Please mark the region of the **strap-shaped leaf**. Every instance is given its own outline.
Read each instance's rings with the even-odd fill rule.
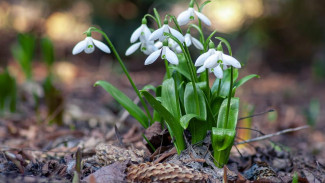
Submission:
[[[199,118],[201,117],[196,114],[187,114],[183,116],[182,116],[180,120],[180,122],[181,126],[185,129],[187,129],[190,122],[193,118],[199,119],[202,120],[204,120]]]
[[[231,75],[230,69],[228,69],[224,71],[224,75],[222,79],[221,80],[221,84],[220,89],[219,96],[228,97],[230,87]],[[211,90],[212,92],[214,97],[216,97],[218,92],[219,84],[219,79],[216,79],[213,85]],[[233,82],[235,82],[237,80],[238,76],[238,69],[233,69]]]
[[[181,151],[185,149],[185,142],[183,136],[183,129],[180,124],[179,120],[172,115],[163,105],[152,96],[149,92],[145,91],[142,90],[141,93],[146,99],[149,103],[159,114],[165,121],[168,129],[172,137],[173,139],[174,137],[174,144],[179,155]]]
[[[219,151],[224,150],[233,144],[234,139],[236,134],[236,130],[232,129],[226,129],[213,127],[212,130],[212,145],[214,149],[215,150]]]
[[[206,103],[203,91],[199,88],[201,87],[196,86],[199,100],[199,111],[197,111],[197,109],[194,92],[193,88],[192,83],[188,83],[185,88],[184,99],[185,110],[186,114],[195,114],[199,116],[200,118],[201,119],[206,120],[207,116]]]
[[[245,83],[251,79],[255,77],[258,78],[260,78],[260,76],[255,74],[250,74],[252,75],[248,75],[242,78],[234,84],[234,87],[238,87],[237,88]]]
[[[234,129],[236,128],[238,116],[239,106],[239,98],[232,97],[231,99],[230,106],[229,117],[227,122],[226,120],[227,102],[228,99],[226,98],[222,103],[219,112],[217,123],[217,128]]]
[[[111,84],[105,81],[98,81],[93,85],[96,86],[100,86],[106,91],[111,94],[113,98],[123,106],[130,114],[132,116],[138,121],[139,121],[141,125],[145,128],[148,128],[148,118],[145,114],[141,109],[141,108],[136,105],[132,100],[121,91],[115,87]]]
[[[174,79],[172,78],[165,80],[162,85],[161,102],[161,103],[173,116],[174,117],[179,120],[180,118],[180,112],[178,98],[176,91]]]

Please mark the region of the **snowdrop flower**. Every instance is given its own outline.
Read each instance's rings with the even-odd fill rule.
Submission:
[[[141,38],[142,36],[142,39],[148,40],[148,39],[151,34],[151,32],[147,26],[147,22],[146,18],[143,18],[142,21],[142,25],[133,32],[130,39],[130,42],[133,43],[139,39],[140,37],[140,40],[142,43]]]
[[[204,23],[209,26],[211,25],[211,21],[203,14],[199,12],[194,10],[194,1],[192,0],[190,4],[188,9],[179,14],[179,17],[178,15],[177,20],[180,26],[185,25],[191,20],[194,20],[194,14]]]
[[[128,56],[132,54],[141,47],[141,49],[140,49],[144,54],[148,55],[157,50],[158,49],[155,45],[153,41],[141,40],[143,41],[141,41],[130,46],[126,51],[125,55]]]
[[[204,49],[203,46],[200,41],[190,35],[190,33],[186,33],[185,38],[185,42],[187,47],[189,47],[193,42],[193,44],[197,49],[202,50]]]
[[[222,78],[223,76],[223,72],[221,67],[221,63],[223,66],[223,70],[227,69],[227,66],[232,66],[236,68],[241,68],[241,65],[239,61],[238,61],[233,57],[223,53],[222,51],[217,51],[213,48],[210,47],[209,51],[205,53],[198,57],[198,59],[196,61],[195,66],[201,66],[197,71],[197,73],[201,73],[202,72],[206,70],[204,69],[209,69],[209,71],[214,73],[214,75],[218,78]]]
[[[155,51],[149,55],[145,61],[145,65],[147,65],[151,64],[157,60],[160,54],[162,59],[165,59],[172,64],[173,64],[177,65],[179,61],[178,60],[177,56],[173,51],[172,52],[168,46],[168,42],[166,39],[163,44],[163,47],[156,51]]]
[[[182,51],[181,47],[177,44],[178,43],[173,40],[174,39],[169,38],[168,41],[168,45],[173,51],[177,53],[181,53]]]
[[[93,53],[95,49],[95,45],[97,47],[104,52],[109,53],[111,52],[108,46],[103,43],[102,42],[92,38],[90,35],[86,35],[88,36],[82,41],[76,44],[72,51],[72,54],[75,55],[83,51],[88,54]]]
[[[182,34],[178,31],[172,28],[168,25],[168,21],[169,20],[165,19],[164,24],[162,27],[156,30],[149,36],[149,40],[152,41],[156,40],[157,39],[161,40],[159,41],[164,41],[166,37],[167,36],[164,36],[165,31],[166,33],[170,33],[177,38],[180,42],[184,42],[184,38]]]

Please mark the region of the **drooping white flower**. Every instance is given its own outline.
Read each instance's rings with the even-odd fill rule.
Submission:
[[[155,51],[149,55],[145,61],[145,65],[147,65],[151,64],[157,60],[160,54],[162,59],[165,59],[172,64],[173,64],[177,65],[179,61],[177,56],[168,46],[167,40],[166,42],[165,40],[163,47],[156,51]]]
[[[152,41],[143,40],[143,41],[138,42],[130,46],[126,51],[125,55],[128,56],[132,54],[141,47],[141,49],[140,49],[144,54],[148,55],[157,50],[158,48],[156,47],[154,42]]]
[[[222,51],[215,51],[217,50],[211,48],[209,51],[201,55],[196,61],[195,66],[201,66],[197,71],[197,73],[200,73],[206,70],[207,68],[211,73],[212,71],[217,78],[222,78],[223,76],[223,71],[221,67],[221,63],[222,65],[224,70],[226,70],[228,66],[232,66],[236,68],[241,68],[241,65],[239,61],[238,61],[233,57],[223,53]]]
[[[178,15],[177,20],[180,26],[185,25],[188,23],[189,23],[190,20],[194,20],[194,15],[195,15],[204,23],[209,26],[211,25],[211,21],[203,14],[197,11],[195,11],[193,7],[189,7],[188,9],[179,14],[179,17]]]
[[[160,41],[164,41],[166,38],[166,36],[164,36],[164,32],[169,33],[176,37],[179,41],[183,43],[184,41],[184,36],[178,31],[172,28],[168,25],[168,21],[165,21],[164,25],[160,28],[156,30],[149,36],[149,40],[152,41],[159,39]]]
[[[189,47],[193,42],[193,44],[197,49],[202,50],[204,49],[203,46],[200,41],[190,35],[190,33],[186,33],[185,38],[186,47],[187,46]]]
[[[88,54],[93,53],[95,49],[95,45],[97,47],[104,52],[109,53],[111,52],[108,46],[103,43],[102,42],[92,38],[93,37],[88,36],[83,40],[76,44],[72,51],[72,54],[75,55],[83,51]]]
[[[139,38],[143,36],[144,38],[144,39],[148,40],[148,39],[151,34],[151,32],[147,26],[147,24],[143,24],[133,32],[130,39],[130,42],[133,43],[139,39]]]
[[[173,40],[174,39],[169,38],[168,41],[168,45],[171,49],[172,50],[177,53],[181,53],[182,52],[181,47],[177,44],[178,43]]]

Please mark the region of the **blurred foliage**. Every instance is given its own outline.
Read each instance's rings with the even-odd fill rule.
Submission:
[[[32,61],[35,49],[35,45],[36,41],[35,36],[34,36],[30,34],[18,34],[17,39],[18,42],[12,48],[12,53],[15,59],[17,60],[21,67],[27,79],[32,79]]]
[[[16,89],[16,82],[15,78],[11,76],[7,69],[6,69],[1,73],[0,74],[0,114],[7,111],[14,112],[15,112],[16,108],[16,102],[17,98]]]
[[[49,68],[51,68],[53,64],[55,59],[54,54],[54,49],[52,41],[48,38],[43,38],[41,41],[41,48],[43,61],[45,62],[49,70],[51,69]]]
[[[311,100],[308,108],[306,109],[305,109],[304,113],[307,120],[307,124],[313,126],[315,126],[317,122],[320,112],[320,103],[318,99],[315,98]]]

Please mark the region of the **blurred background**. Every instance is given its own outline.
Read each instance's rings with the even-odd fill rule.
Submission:
[[[78,0],[5,0],[0,0],[0,7],[0,78],[1,95],[4,99],[0,101],[3,111],[8,105],[11,111],[23,111],[22,101],[29,101],[23,91],[28,91],[33,100],[27,104],[37,109],[32,113],[42,117],[42,101],[47,107],[44,119],[52,120],[62,112],[56,123],[61,124],[68,124],[72,117],[84,111],[98,115],[109,109],[115,114],[121,109],[102,89],[91,87],[96,80],[107,80],[128,94],[131,98],[135,96],[120,68],[113,57],[97,50],[91,55],[82,53],[73,57],[71,52],[74,45],[86,37],[82,34],[90,26],[98,27],[106,32],[122,57],[130,44],[130,35],[141,23],[142,16],[151,12],[154,6],[163,16],[167,11],[176,16],[187,8],[189,2],[184,0],[175,1],[157,0],[98,0],[94,1]],[[243,121],[240,125],[259,129],[267,133],[307,124],[313,127],[309,130],[288,134],[277,138],[280,143],[300,149],[307,150],[318,156],[325,155],[325,137],[325,112],[324,108],[325,92],[325,1],[317,0],[213,0],[202,11],[212,22],[212,27],[203,27],[207,36],[214,30],[218,30],[217,35],[225,37],[231,43],[234,55],[244,65],[240,72],[240,77],[250,74],[259,74],[262,78],[251,81],[239,90],[237,95],[241,97],[241,117],[275,108],[274,112]],[[148,67],[143,66],[145,55],[138,52],[124,60],[138,86],[143,86],[150,83],[156,85],[162,81],[164,70],[162,63],[156,63]],[[242,132],[243,138],[250,138],[250,134],[246,131]],[[93,37],[102,41],[100,34],[94,33]],[[194,53],[194,61],[199,53]],[[151,27],[157,26],[149,21]],[[47,117],[56,114],[51,118]]]

